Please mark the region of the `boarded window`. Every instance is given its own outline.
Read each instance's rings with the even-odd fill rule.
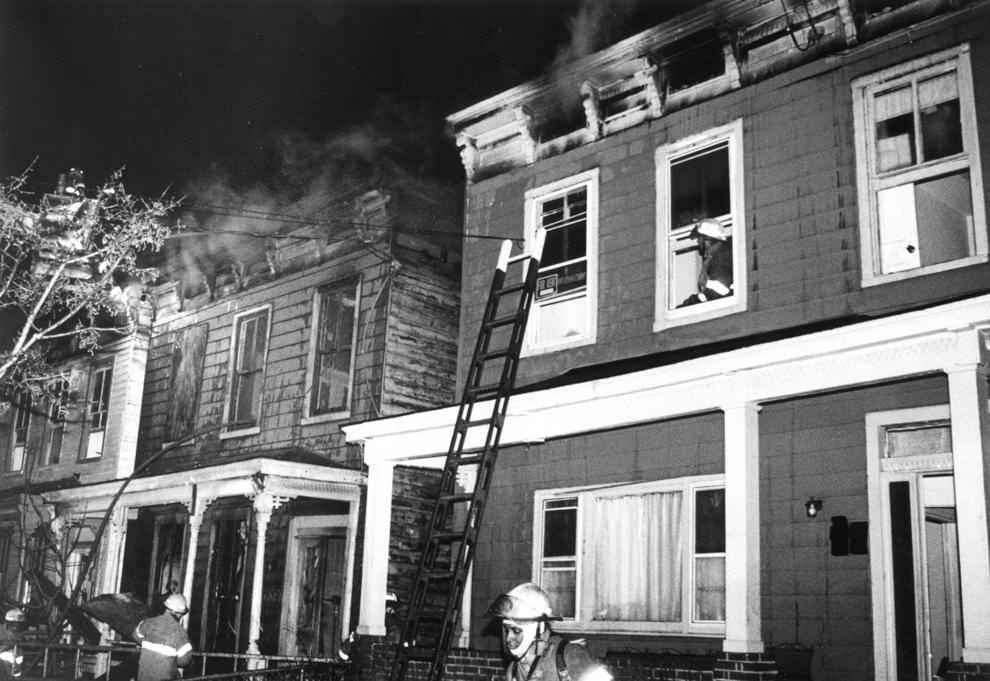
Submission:
[[[200,324],[177,331],[173,346],[171,370],[171,384],[166,421],[166,440],[172,442],[178,441],[191,434],[195,429],[208,331],[207,324]]]

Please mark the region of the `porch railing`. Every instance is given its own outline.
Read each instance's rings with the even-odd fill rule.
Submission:
[[[20,669],[22,681],[46,680],[91,679],[95,681],[130,681],[136,676],[139,648],[132,644],[98,645],[48,644],[25,642],[17,645],[17,652],[24,658]],[[222,681],[343,681],[349,663],[331,658],[307,658],[287,656],[253,655],[194,651],[193,660],[182,672],[186,681],[201,681],[206,679]]]

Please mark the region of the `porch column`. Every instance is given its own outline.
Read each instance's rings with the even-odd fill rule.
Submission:
[[[990,663],[990,620],[985,613],[990,599],[990,543],[988,539],[988,471],[984,462],[990,454],[990,426],[988,416],[987,368],[985,363],[975,361],[957,365],[946,370],[948,379],[957,520],[963,624],[963,660],[968,663]]]
[[[724,415],[725,532],[726,538],[725,552],[726,598],[724,651],[734,653],[763,653],[764,645],[761,636],[761,608],[759,516],[759,441],[758,418],[760,407],[756,402],[741,402],[723,407]]]
[[[260,623],[264,574],[264,566],[267,530],[273,510],[279,507],[284,499],[276,496],[269,492],[261,491],[253,495],[253,505],[256,528],[255,562],[252,577],[252,591],[249,626],[249,644],[246,651],[248,655],[260,656],[258,641],[260,634]],[[249,668],[258,668],[261,662],[257,660],[249,660],[248,664]]]
[[[194,509],[188,518],[189,536],[189,540],[182,592],[188,603],[192,604],[192,596],[194,573],[197,556],[198,544],[198,538],[202,523],[204,514],[204,509]]]
[[[382,636],[386,635],[385,620],[385,603],[388,573],[394,462],[368,464],[367,503],[365,515],[360,609],[357,633],[361,635]]]

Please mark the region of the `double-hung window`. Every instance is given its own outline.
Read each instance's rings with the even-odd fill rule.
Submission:
[[[69,379],[61,379],[55,386],[52,394],[49,398],[48,407],[48,417],[46,425],[44,445],[44,462],[50,465],[60,463],[67,413],[67,401],[69,393]]]
[[[555,613],[565,619],[560,626],[584,631],[697,633],[712,634],[725,630],[725,528],[724,489],[721,477],[705,476],[598,488],[539,492],[536,496],[534,544],[534,578],[551,596]]]
[[[674,142],[657,150],[657,286],[654,330],[745,310],[745,230],[743,191],[742,122],[738,121]]]
[[[863,280],[866,286],[986,261],[988,250],[972,79],[968,45],[962,45],[854,80],[853,85]]]
[[[319,288],[315,293],[310,364],[311,368],[308,398],[308,417],[346,417],[349,413],[353,389],[353,377],[358,325],[360,279],[353,278]]]
[[[228,408],[228,432],[258,428],[260,414],[262,389],[269,331],[269,308],[265,307],[236,316],[234,322],[234,335],[232,345],[230,388]]]
[[[528,321],[525,348],[526,352],[532,354],[593,343],[596,337],[597,309],[598,171],[594,170],[526,192],[526,243],[531,246],[537,230],[542,227],[546,234],[535,298]]]
[[[9,457],[7,461],[7,471],[19,471],[23,469],[30,425],[31,405],[31,400],[29,396],[23,394],[17,401],[13,413],[13,418]]]
[[[94,368],[90,378],[89,395],[87,413],[87,436],[84,442],[83,459],[96,459],[102,457],[106,440],[106,432],[110,409],[110,398],[113,372],[111,364]]]

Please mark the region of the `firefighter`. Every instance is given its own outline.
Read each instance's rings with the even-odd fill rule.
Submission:
[[[724,226],[717,219],[705,218],[698,222],[691,233],[697,240],[700,262],[697,283],[697,291],[682,302],[680,307],[713,300],[731,295],[733,282],[732,250],[729,244],[730,237]]]
[[[0,626],[0,681],[7,681],[21,676],[21,665],[24,660],[16,645],[21,640],[25,627],[25,614],[21,608],[15,607],[6,611],[3,622]]]
[[[561,619],[553,616],[549,597],[537,584],[527,582],[518,585],[497,598],[486,613],[501,620],[502,647],[512,659],[506,670],[506,681],[612,681],[612,675],[608,668],[588,651],[583,640],[568,641],[550,630],[549,621]]]
[[[137,681],[165,681],[180,677],[179,668],[189,663],[192,657],[192,648],[186,632],[178,620],[189,611],[183,594],[173,593],[166,598],[164,604],[165,610],[163,614],[142,620],[135,629],[134,638],[141,646],[138,668]]]

